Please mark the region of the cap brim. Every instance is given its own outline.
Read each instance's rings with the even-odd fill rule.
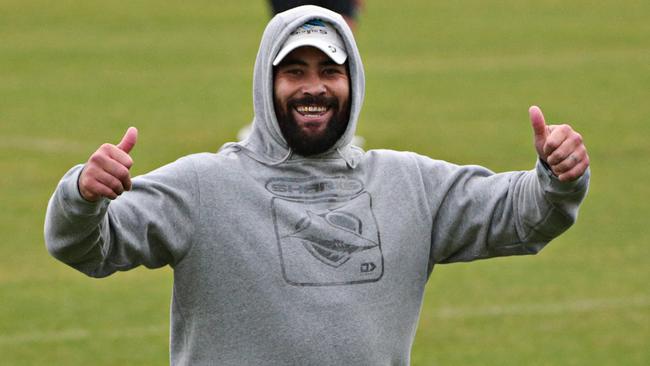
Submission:
[[[285,44],[272,63],[273,66],[277,66],[286,56],[288,54],[297,48],[305,46],[311,46],[317,48],[327,55],[337,64],[344,64],[347,58],[347,55],[344,49],[330,42],[319,39],[297,39],[292,42]]]

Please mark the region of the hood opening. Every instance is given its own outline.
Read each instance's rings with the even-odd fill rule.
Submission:
[[[310,20],[317,19],[330,23],[338,33],[345,45],[347,56],[346,64],[349,76],[350,102],[349,120],[346,128],[341,136],[327,152],[320,155],[339,155],[351,168],[356,165],[354,156],[360,155],[362,151],[351,146],[362,104],[365,90],[365,80],[362,62],[352,32],[343,18],[338,14],[323,8],[311,5],[306,5],[280,13],[273,17],[264,31],[256,59],[253,80],[254,117],[251,135],[243,141],[228,146],[236,146],[256,160],[268,165],[276,165],[296,157],[291,151],[279,127],[274,106],[274,73],[273,62],[291,32]]]

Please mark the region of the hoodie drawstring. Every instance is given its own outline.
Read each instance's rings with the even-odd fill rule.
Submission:
[[[272,166],[276,166],[281,164],[289,160],[291,157],[293,153],[293,151],[290,147],[284,157],[279,160],[278,161],[269,163],[268,165]]]

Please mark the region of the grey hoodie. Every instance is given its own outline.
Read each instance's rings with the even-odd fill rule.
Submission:
[[[113,201],[86,202],[80,195],[76,183],[83,165],[76,166],[63,177],[48,205],[45,226],[46,248],[55,257],[90,276],[101,277],[143,265],[151,269],[168,265],[175,271],[171,311],[171,364],[176,365],[408,365],[411,346],[416,329],[425,285],[435,264],[511,255],[534,254],[573,223],[588,184],[588,173],[573,183],[561,183],[538,161],[535,170],[497,174],[479,166],[459,166],[410,153],[384,150],[363,151],[350,145],[362,104],[364,91],[363,66],[351,32],[340,15],[309,5],[277,15],[264,32],[255,66],[254,85],[255,118],[253,135],[244,142],[225,145],[220,152],[191,155],[133,180],[133,189]],[[306,158],[292,154],[280,132],[273,108],[271,62],[291,31],[314,17],[332,23],[343,37],[348,52],[352,94],[350,123],[345,133],[331,150],[317,157]]]

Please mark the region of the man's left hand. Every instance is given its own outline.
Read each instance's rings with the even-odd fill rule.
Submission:
[[[560,181],[566,182],[573,181],[581,177],[585,172],[589,165],[589,157],[581,135],[572,129],[572,127],[566,124],[558,125],[546,125],[544,117],[540,108],[532,105],[529,109],[529,114],[534,134],[534,139],[535,147],[540,158],[549,165],[552,171]]]

